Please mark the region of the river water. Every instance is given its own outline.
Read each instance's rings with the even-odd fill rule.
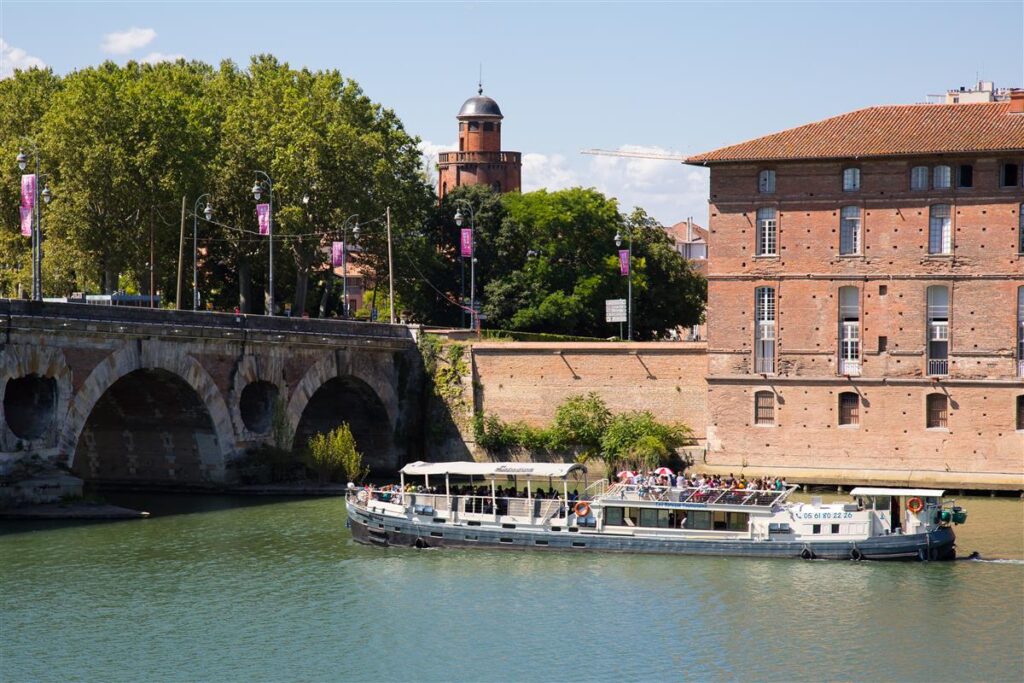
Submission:
[[[151,519],[97,524],[7,523],[0,526],[0,678],[4,681],[91,681],[576,680],[597,681],[707,679],[1024,681],[1024,503],[1015,499],[967,498],[968,524],[958,529],[959,548],[1002,560],[923,564],[731,559],[475,550],[383,549],[354,545],[345,526],[341,498],[293,500],[153,496],[130,502],[155,512]]]

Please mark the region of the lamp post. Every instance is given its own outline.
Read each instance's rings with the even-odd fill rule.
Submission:
[[[265,188],[268,193],[269,210],[268,215],[269,261],[268,267],[269,271],[268,280],[268,309],[266,314],[271,316],[275,315],[274,288],[274,276],[273,255],[274,251],[273,236],[273,190],[271,178],[266,172],[259,170],[253,170],[257,178],[252,188],[252,192],[256,201],[260,200]]]
[[[197,273],[197,225],[199,205],[206,198],[207,202],[203,213],[207,222],[212,219],[213,211],[212,207],[209,202],[209,194],[205,193],[198,197],[194,205],[193,216],[193,311],[197,311],[199,304],[199,295]]]
[[[632,249],[633,243],[631,230],[627,230],[628,248],[627,273],[627,340],[632,342],[633,326],[632,301],[632,290],[631,286],[632,268]],[[621,247],[622,241],[622,237],[618,231],[614,238],[616,247]]]
[[[347,229],[351,220],[356,219],[353,229],[353,244],[358,242],[360,230],[358,223],[358,214],[354,214],[345,219],[342,225],[342,257],[343,279],[343,317],[348,319],[349,315],[348,284],[347,273],[348,254]]]
[[[41,242],[41,225],[42,211],[37,197],[33,197],[33,227],[31,240],[33,273],[32,278],[32,299],[38,301],[42,299],[41,263],[42,259]],[[22,142],[27,144],[35,161],[35,176],[37,185],[44,176],[40,172],[40,157],[36,143],[30,138],[24,138]],[[23,171],[28,167],[28,157],[25,153],[20,151],[16,158],[19,169]],[[48,187],[44,187],[40,195],[47,204],[52,200],[52,194]]]
[[[463,205],[468,208],[470,215],[470,254],[471,274],[470,297],[471,301],[470,310],[470,328],[475,329],[477,324],[476,319],[475,294],[475,216],[472,205],[468,201],[461,199],[457,199],[456,206]],[[465,219],[458,208],[454,218],[457,227],[461,227]],[[460,236],[460,249],[461,247],[461,234]]]

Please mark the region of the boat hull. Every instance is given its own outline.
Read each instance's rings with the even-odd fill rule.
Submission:
[[[369,545],[426,548],[475,547],[526,550],[557,550],[579,552],[612,552],[772,558],[895,560],[955,560],[955,535],[951,528],[941,528],[922,534],[880,536],[858,541],[803,541],[691,540],[651,536],[636,536],[558,531],[517,530],[421,522],[384,515],[348,505],[349,524],[355,541]]]

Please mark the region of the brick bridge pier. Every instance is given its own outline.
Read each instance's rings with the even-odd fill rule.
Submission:
[[[392,472],[420,453],[422,369],[413,331],[405,326],[369,323],[34,302],[0,299],[0,475],[28,461],[64,466],[85,481],[150,484],[217,485],[234,481],[232,463],[250,447],[273,441],[274,415],[285,417],[292,436],[288,445],[297,454],[312,435],[347,421],[373,473]]]

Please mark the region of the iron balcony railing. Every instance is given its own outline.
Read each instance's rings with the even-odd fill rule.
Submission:
[[[861,361],[858,359],[840,359],[840,363],[839,374],[846,376],[859,376],[861,373]]]
[[[755,360],[755,372],[759,374],[774,374],[775,370],[775,359],[772,357],[757,357]]]
[[[497,152],[475,151],[452,151],[438,153],[438,164],[442,165],[456,163],[508,163],[519,164],[521,161],[521,152],[509,152],[501,151]]]
[[[1017,360],[1017,377],[1024,378],[1024,358]]]
[[[943,376],[948,375],[949,363],[948,359],[928,359],[928,376]]]

